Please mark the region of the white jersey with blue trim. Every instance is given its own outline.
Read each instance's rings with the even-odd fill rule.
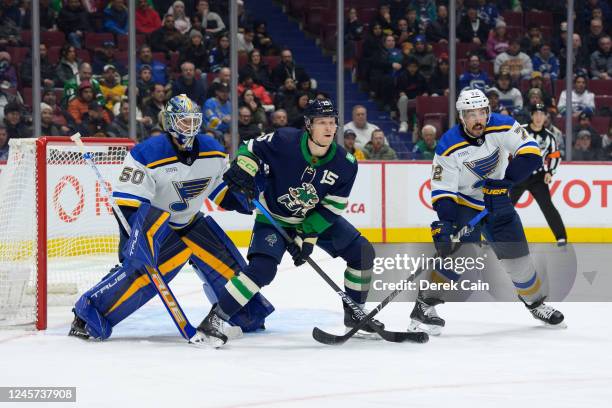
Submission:
[[[523,127],[510,116],[492,113],[483,136],[474,140],[466,135],[461,124],[457,125],[447,131],[441,138],[437,146],[434,158],[431,180],[432,204],[444,197],[452,199],[459,204],[480,210],[484,208],[482,188],[474,188],[475,183],[486,178],[503,179],[509,160],[509,156],[515,157],[522,154],[534,154],[541,155],[538,143],[527,133]]]
[[[209,197],[218,204],[228,190],[221,178],[228,165],[228,159],[223,147],[212,137],[205,135],[197,135],[191,152],[182,152],[173,144],[171,135],[165,134],[150,138],[135,146],[125,158],[122,171],[113,186],[113,197],[119,206],[138,207],[143,201],[170,213],[170,225],[177,228],[187,225],[202,208],[205,199]]]

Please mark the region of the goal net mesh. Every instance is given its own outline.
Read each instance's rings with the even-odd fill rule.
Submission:
[[[111,205],[93,171],[84,161],[80,149],[69,141],[57,141],[47,138],[45,142],[28,139],[10,140],[9,145],[9,157],[6,165],[0,168],[0,327],[36,323],[41,309],[51,305],[72,305],[80,295],[103,277],[117,261],[118,225],[112,213]],[[88,144],[86,148],[92,155],[110,190],[109,182],[117,178],[124,158],[130,147],[129,143],[113,142],[111,138],[107,143]],[[47,304],[40,304],[38,283],[47,276]]]

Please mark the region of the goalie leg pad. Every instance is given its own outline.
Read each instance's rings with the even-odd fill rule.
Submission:
[[[157,292],[143,266],[145,262],[154,260],[158,262],[157,267],[166,282],[170,282],[191,256],[191,252],[174,231],[161,225],[166,221],[159,222],[162,211],[146,205],[140,207],[138,212],[143,211],[134,219],[132,235],[129,240],[124,234],[120,238],[119,248],[123,248],[124,262],[111,270],[100,282],[81,296],[75,306],[76,315],[86,322],[86,327],[92,336],[103,340],[111,335],[113,327],[149,301]],[[161,236],[156,234],[162,232]]]
[[[264,326],[265,318],[273,312],[274,308],[266,298],[257,291],[244,305],[231,303],[231,309],[227,304],[229,295],[227,289],[228,282],[235,278],[241,270],[247,269],[247,264],[231,240],[212,218],[199,215],[182,239],[194,251],[190,261],[196,272],[203,282],[204,293],[212,304],[219,303],[222,310],[231,317],[229,321],[232,325],[240,326],[244,333],[256,330]],[[229,308],[227,312],[223,306]],[[239,310],[234,312],[237,306]]]

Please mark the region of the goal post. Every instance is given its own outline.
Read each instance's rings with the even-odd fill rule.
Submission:
[[[103,277],[118,260],[117,251],[119,229],[110,205],[95,175],[82,158],[81,150],[67,137],[45,137],[37,139],[14,139],[9,141],[9,157],[5,166],[0,166],[0,327],[34,324],[38,330],[47,328],[47,310],[49,305],[61,305],[68,306],[76,301],[77,297]],[[110,182],[118,177],[124,158],[134,144],[133,140],[118,138],[83,138],[87,151],[91,153],[105,179]]]

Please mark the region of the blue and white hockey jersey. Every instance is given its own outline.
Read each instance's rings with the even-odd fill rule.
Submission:
[[[137,208],[143,201],[170,213],[170,225],[176,228],[186,226],[202,208],[205,199],[210,196],[219,206],[224,198],[227,188],[222,180],[222,176],[228,165],[227,155],[222,147],[215,139],[205,135],[197,135],[191,152],[182,152],[173,144],[171,135],[165,134],[148,139],[134,147],[126,157],[122,171],[113,186],[113,196],[119,206]]]
[[[482,189],[475,187],[475,183],[486,178],[501,179],[505,178],[510,156],[517,157],[524,155],[541,155],[538,143],[527,133],[523,127],[510,116],[492,113],[484,133],[480,138],[474,139],[466,135],[461,125],[456,125],[445,133],[441,138],[437,146],[433,162],[431,182],[431,190],[432,204],[443,198],[448,198],[460,205],[482,210],[484,206]],[[531,174],[529,170],[525,175]]]
[[[264,135],[250,141],[241,147],[238,153],[255,158],[267,169],[264,189],[259,196],[259,200],[280,223],[289,227],[300,227],[303,231],[320,233],[327,229],[347,207],[349,197],[357,172],[357,161],[352,155],[334,142],[325,157],[315,157],[310,154],[307,144],[308,134],[302,130],[290,128],[280,128],[276,132]],[[257,221],[268,222],[262,215],[258,214]]]

